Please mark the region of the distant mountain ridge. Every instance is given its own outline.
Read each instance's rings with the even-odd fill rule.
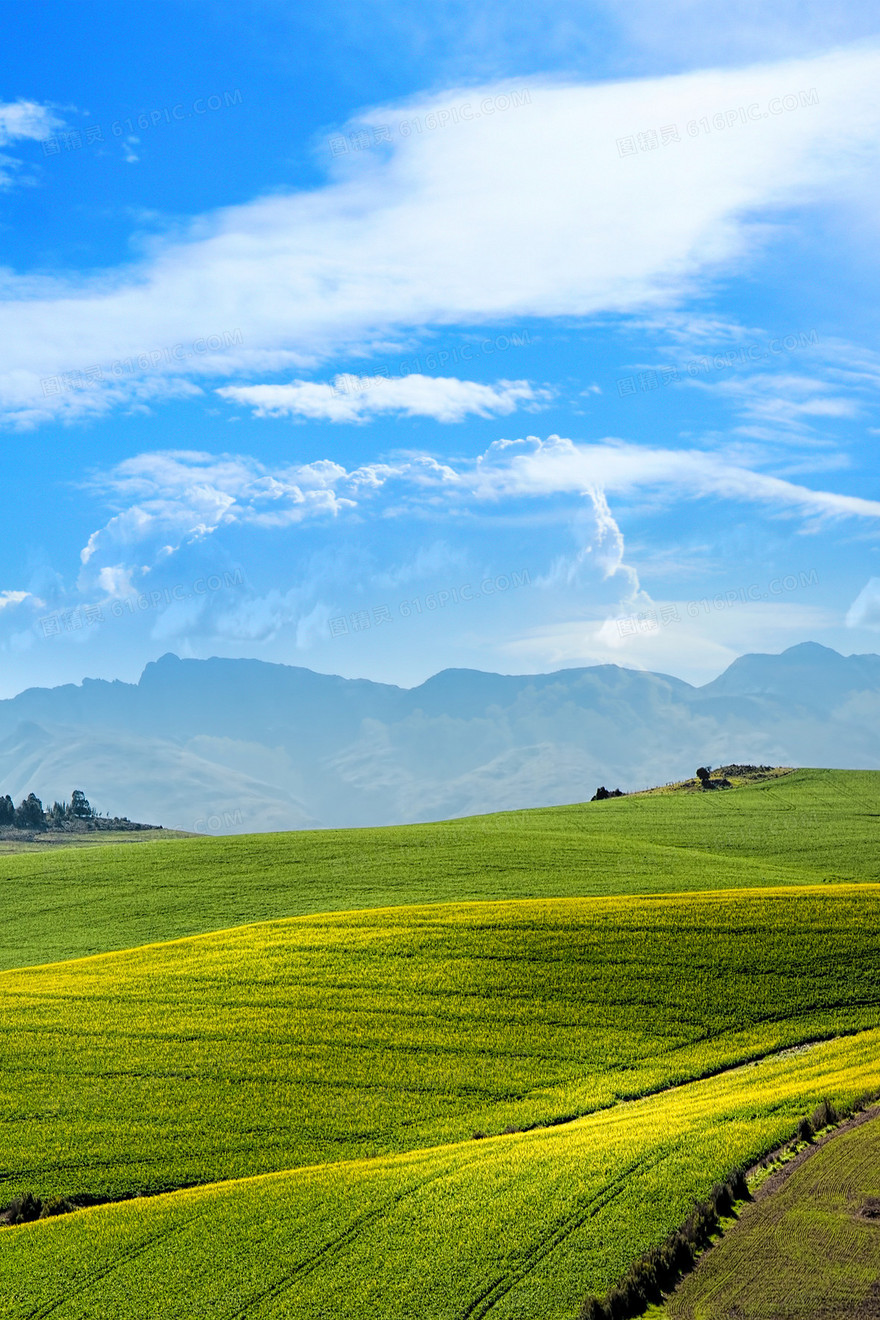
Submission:
[[[0,703],[0,790],[18,801],[32,791],[49,801],[82,781],[98,809],[200,832],[240,832],[308,827],[397,823],[585,800],[604,782],[632,789],[691,775],[696,765],[732,762],[880,769],[880,655],[844,656],[814,643],[803,643],[777,655],[743,655],[715,680],[699,688],[670,676],[604,665],[531,675],[501,675],[471,670],[445,669],[412,690],[255,660],[182,660],[170,653],[146,666],[138,684],[92,679],[51,689],[32,688]]]

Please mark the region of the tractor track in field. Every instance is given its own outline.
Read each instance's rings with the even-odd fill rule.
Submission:
[[[770,1174],[754,1191],[748,1200],[736,1207],[736,1219],[700,1256],[693,1271],[682,1277],[664,1300],[663,1310],[665,1316],[683,1289],[693,1287],[692,1281],[699,1277],[703,1265],[727,1239],[745,1227],[761,1205],[769,1201],[764,1214],[772,1214],[774,1200],[795,1173],[837,1138],[880,1118],[880,1105],[875,1100],[853,1113],[807,1145]],[[858,1308],[846,1311],[854,1320],[880,1320],[880,1281],[874,1285]],[[748,1179],[760,1173],[768,1160],[773,1160],[785,1154],[792,1143],[784,1143],[745,1171]],[[780,1219],[771,1217],[764,1222],[764,1232],[777,1241],[780,1228]],[[780,1243],[779,1259],[784,1258],[787,1243],[784,1238]],[[715,1283],[715,1292],[725,1286],[726,1280],[723,1276]],[[820,1320],[826,1313],[817,1309],[813,1314]],[[710,1295],[705,1293],[702,1302],[708,1301]]]
[[[365,1228],[369,1228],[387,1215],[402,1202],[447,1175],[448,1169],[420,1180],[390,1198],[386,1198],[379,1204],[355,1219],[340,1233],[294,1267],[290,1272],[264,1289],[252,1295],[236,1310],[228,1315],[227,1320],[237,1320],[251,1313],[254,1308],[268,1301],[271,1307],[276,1300],[303,1278],[312,1273],[328,1259],[354,1241]],[[474,1159],[480,1158],[476,1153]]]
[[[617,1178],[607,1185],[588,1202],[560,1219],[532,1245],[523,1258],[514,1268],[498,1276],[490,1283],[456,1316],[456,1320],[481,1320],[541,1262],[583,1225],[622,1193],[626,1182],[636,1171],[653,1167],[663,1162],[667,1155],[665,1151],[657,1159],[636,1161]]]
[[[26,1320],[43,1320],[71,1300],[83,1293],[89,1293],[96,1284],[120,1268],[147,1252],[159,1242],[178,1233],[194,1220],[200,1218],[202,1214],[194,1214],[182,1221],[152,1235],[137,1245],[123,1252],[103,1267],[92,1271],[82,1280],[72,1288],[66,1290],[60,1298],[41,1305],[27,1313]]]

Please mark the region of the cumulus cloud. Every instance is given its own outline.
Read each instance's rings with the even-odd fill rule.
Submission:
[[[624,584],[623,599],[629,605],[641,604],[642,594],[636,569],[624,562],[624,535],[610,509],[604,491],[589,486],[583,493],[589,504],[575,516],[573,530],[580,547],[575,554],[557,557],[548,573],[536,581],[538,586],[578,588],[583,580],[594,581],[598,569],[602,582],[620,576]]]
[[[241,337],[218,351],[162,360],[150,376],[158,392],[161,377],[252,379],[257,372],[316,365],[393,335],[449,325],[510,324],[512,318],[629,314],[676,305],[719,272],[731,273],[772,239],[774,216],[792,205],[820,204],[835,191],[846,206],[871,187],[880,136],[880,104],[876,97],[880,50],[866,46],[805,60],[620,83],[577,85],[531,81],[518,105],[511,85],[449,90],[396,109],[381,106],[345,129],[388,123],[390,113],[424,117],[440,108],[491,97],[496,112],[449,124],[440,132],[396,136],[387,151],[356,153],[334,162],[330,182],[309,192],[276,194],[198,218],[181,237],[179,227],[138,263],[96,276],[45,280],[9,276],[0,315],[4,352],[0,402],[9,417],[29,422],[93,407],[103,387],[45,397],[40,379],[244,328]],[[653,125],[688,123],[753,104],[761,117],[652,151],[620,154],[618,143]],[[794,96],[792,111],[771,112],[767,107],[781,96]],[[813,89],[818,100],[801,105],[799,92]]]
[[[382,413],[395,413],[408,417],[430,417],[441,422],[459,422],[469,415],[484,417],[509,414],[523,404],[536,405],[550,397],[547,391],[534,389],[527,381],[500,381],[494,386],[453,378],[411,374],[395,379],[378,376],[337,375],[332,385],[299,380],[289,384],[220,387],[216,392],[225,399],[250,406],[258,417],[295,417],[338,422],[362,422]]]
[[[328,459],[269,468],[252,456],[179,451],[145,454],[128,459],[93,480],[93,487],[121,508],[93,535],[82,552],[81,590],[94,583],[107,590],[117,579],[129,588],[135,580],[118,576],[131,567],[142,576],[185,545],[200,543],[223,527],[241,525],[270,528],[385,510],[431,513],[432,518],[464,509],[559,496],[580,499],[586,512],[580,549],[572,561],[559,561],[550,572],[554,580],[573,579],[587,562],[598,565],[604,577],[620,574],[629,582],[628,599],[637,600],[639,587],[635,572],[624,563],[622,535],[609,507],[608,496],[662,490],[669,499],[688,500],[706,498],[761,504],[773,513],[819,521],[845,517],[880,519],[880,501],[809,488],[701,450],[672,450],[608,441],[586,445],[554,436],[497,442],[475,460],[440,463],[430,455],[416,455],[349,468]]]

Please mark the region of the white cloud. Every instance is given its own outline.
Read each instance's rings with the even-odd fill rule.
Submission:
[[[41,140],[63,125],[63,121],[58,117],[52,107],[19,98],[18,102],[0,103],[0,146],[19,139]]]
[[[63,126],[63,122],[51,107],[23,99],[14,102],[0,103],[0,148],[12,142],[23,140],[42,140]],[[0,189],[7,187],[16,181],[16,174],[21,165],[21,161],[3,152],[0,156]]]
[[[5,590],[0,592],[0,611],[12,607],[16,606],[27,600],[31,600],[36,605],[42,605],[41,601],[30,593],[26,591]]]
[[[580,547],[575,556],[561,556],[552,565],[549,573],[538,579],[536,585],[550,587],[578,588],[585,578],[594,582],[597,569],[602,581],[607,581],[620,575],[626,584],[622,597],[629,605],[637,605],[642,595],[637,571],[624,562],[624,536],[609,507],[605,493],[601,490],[589,487],[583,492],[590,505],[579,512],[574,519],[573,530]]]
[[[424,416],[443,422],[459,422],[469,415],[485,417],[509,414],[522,404],[536,404],[549,398],[548,392],[534,389],[527,381],[500,381],[495,387],[460,379],[410,374],[394,380],[381,376],[337,376],[333,385],[303,381],[285,385],[227,386],[215,391],[223,398],[252,407],[257,417],[298,417],[337,422],[361,422],[381,413],[396,413],[409,417]]]
[[[331,182],[310,192],[274,195],[197,219],[186,235],[155,242],[141,264],[85,278],[50,281],[9,276],[0,321],[4,350],[0,403],[11,417],[27,421],[94,408],[100,389],[44,397],[40,379],[242,328],[242,341],[215,352],[164,361],[133,389],[157,389],[160,376],[231,376],[320,363],[397,332],[456,324],[511,324],[511,319],[644,312],[676,304],[718,273],[729,274],[772,239],[775,213],[839,194],[845,206],[870,186],[880,135],[880,104],[876,97],[880,52],[866,47],[775,65],[588,86],[529,83],[530,103],[406,138],[396,135],[387,152],[359,152],[334,162]],[[626,157],[618,155],[616,140],[659,125],[692,121],[815,88],[819,103],[748,122]],[[448,91],[405,107],[406,116],[425,116],[434,108],[512,94],[521,84]],[[373,127],[401,115],[382,106],[357,121]]]
[[[433,519],[460,510],[504,505],[516,500],[571,496],[585,502],[581,546],[574,559],[556,562],[550,575],[554,582],[574,582],[583,566],[597,564],[605,579],[620,574],[628,582],[627,600],[637,601],[640,589],[636,572],[623,561],[623,537],[608,505],[608,497],[660,490],[671,500],[713,499],[762,504],[773,513],[817,521],[846,517],[880,519],[880,501],[809,488],[699,450],[671,450],[609,441],[587,445],[552,436],[497,442],[475,460],[441,463],[431,456],[417,454],[349,469],[329,460],[269,468],[252,456],[176,451],[140,455],[124,461],[91,483],[121,509],[91,536],[81,555],[80,589],[112,589],[118,575],[130,569],[143,576],[182,546],[202,542],[226,525],[281,528],[308,521],[332,519],[356,511],[362,516],[371,508],[418,514],[428,511]],[[134,589],[134,580],[119,578],[126,590]]]
[[[872,577],[853,602],[847,613],[845,622],[848,628],[864,628],[880,631],[880,578]]]
[[[806,637],[821,636],[838,621],[825,609],[793,601],[768,603],[752,602],[688,617],[686,601],[667,602],[677,610],[678,619],[643,633],[638,627],[621,637],[618,617],[592,617],[539,625],[508,641],[503,649],[518,664],[541,670],[567,666],[609,663],[635,669],[672,674],[693,683],[702,683],[714,677],[745,651],[778,651]]]

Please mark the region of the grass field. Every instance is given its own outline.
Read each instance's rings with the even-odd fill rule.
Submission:
[[[0,917],[0,968],[47,962],[290,915],[423,902],[652,893],[826,882],[880,880],[880,796],[876,772],[808,771],[722,793],[646,796],[474,818],[432,825],[176,840],[136,849],[109,847],[5,857],[0,864],[3,901]]]
[[[785,1139],[823,1095],[843,1104],[880,1085],[880,775],[805,770],[723,793],[660,794],[421,826],[216,839],[195,838],[4,857],[0,960],[0,1202],[29,1189],[44,1197],[135,1198],[0,1231],[0,1314],[13,1320],[206,1316],[343,1317],[395,1320],[575,1320],[581,1298],[612,1285],[639,1252],[663,1239],[719,1177]]]
[[[789,1176],[778,1191],[743,1210],[740,1222],[709,1252],[667,1305],[668,1320],[815,1320],[867,1320],[880,1314],[880,1121],[876,1118],[831,1138]]]
[[[737,892],[646,899],[524,900],[503,904],[436,905],[301,918],[0,975],[0,1006],[4,1067],[0,1090],[1,1185],[8,1196],[30,1185],[44,1195],[77,1193],[122,1194],[429,1145],[585,1112],[791,1045],[880,1024],[880,885]]]
[[[426,1320],[573,1320],[585,1293],[607,1289],[638,1251],[667,1235],[718,1176],[789,1136],[798,1116],[824,1095],[845,1104],[875,1082],[880,1033],[875,1031],[738,1070],[612,1109],[555,1129],[467,1142],[377,1159],[330,1164],[106,1206],[4,1231],[0,1275],[5,1320],[51,1316],[56,1320],[157,1320],[169,1317],[285,1317],[289,1320]]]
[[[33,841],[12,839],[0,837],[0,856],[43,853],[57,849],[106,847],[122,843],[145,843],[192,837],[192,832],[160,829],[145,829],[141,830],[106,830],[78,833],[48,832]]]

